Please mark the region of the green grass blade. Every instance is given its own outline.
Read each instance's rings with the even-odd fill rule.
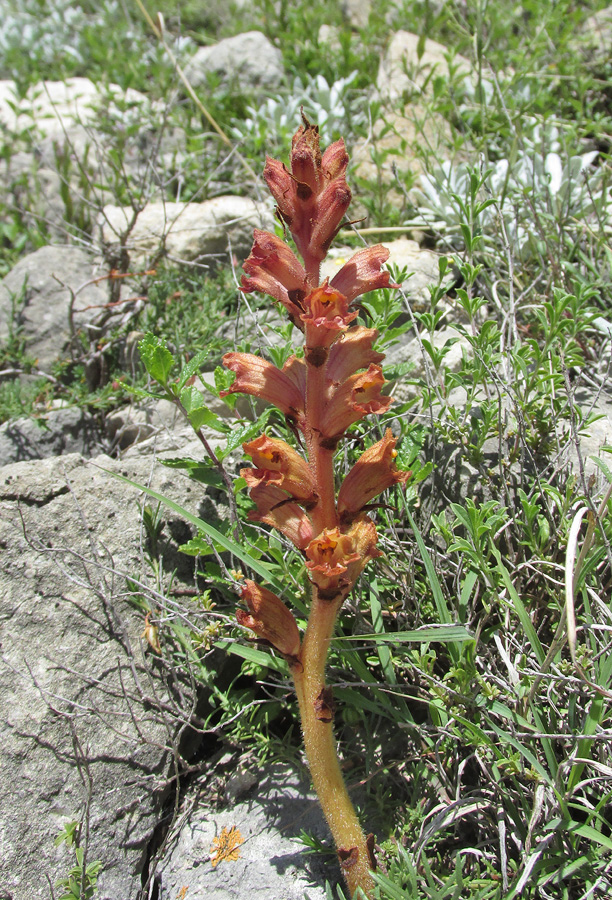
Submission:
[[[501,576],[508,593],[513,606],[528,639],[537,657],[539,664],[543,664],[546,656],[530,617],[522,601],[511,580],[510,575],[502,560],[501,555],[497,547],[492,544],[490,548],[496,560],[498,572]]]
[[[133,481],[126,477],[113,472],[102,467],[97,467],[106,473],[157,500],[184,518],[241,561],[279,591],[283,591],[285,596],[291,599],[284,586],[270,571],[266,565],[251,556],[241,545],[224,535],[208,523],[188,511],[166,496],[152,489]]]
[[[421,558],[424,564],[430,588],[431,588],[437,612],[441,623],[447,625],[453,624],[453,619],[447,605],[446,600],[431,558],[419,530],[413,517],[408,509],[406,509],[406,515],[415,537]],[[457,644],[450,642],[449,647],[449,651],[454,663],[458,662],[461,656],[461,649]]]

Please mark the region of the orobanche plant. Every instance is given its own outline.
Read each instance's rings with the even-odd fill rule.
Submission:
[[[243,292],[263,291],[281,304],[304,337],[304,358],[293,355],[280,369],[259,356],[236,352],[226,354],[223,363],[237,375],[227,393],[240,392],[263,399],[279,408],[296,437],[300,450],[277,438],[264,435],[242,445],[254,467],[241,470],[257,508],[250,517],[278,529],[304,554],[311,591],[310,615],[305,633],[301,636],[293,615],[280,598],[264,586],[247,579],[241,595],[250,612],[237,611],[238,621],[271,644],[287,661],[295,684],[307,757],[314,785],[337,847],[338,858],[351,896],[360,888],[368,898],[373,890],[371,837],[365,837],[343,781],[333,732],[334,700],[325,679],[325,663],[339,610],[369,561],[379,555],[375,523],[366,511],[374,497],[390,486],[405,482],[409,474],[395,468],[395,440],[390,431],[362,454],[337,489],[333,457],[348,428],[369,414],[385,413],[393,401],[381,392],[385,383],[380,365],[384,355],[373,349],[378,331],[354,323],[359,313],[350,307],[357,297],[374,289],[396,287],[383,267],[389,252],[381,245],[360,250],[329,280],[320,283],[320,267],[350,203],[351,193],[345,179],[348,159],[343,140],[336,141],[321,155],[318,127],[305,120],[292,139],[291,169],[268,157],[263,175],[277,204],[277,214],[292,235],[303,264],[283,239],[256,229],[253,248],[244,265]]]

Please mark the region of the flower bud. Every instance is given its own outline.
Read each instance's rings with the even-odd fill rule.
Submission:
[[[268,590],[247,579],[242,590],[242,600],[246,602],[250,615],[239,609],[236,614],[239,624],[252,630],[260,637],[266,640],[276,649],[285,656],[294,658],[298,656],[300,651],[300,637],[295,618],[280,598]]]

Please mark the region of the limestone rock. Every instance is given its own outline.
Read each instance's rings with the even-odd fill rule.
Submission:
[[[575,50],[599,67],[609,64],[612,53],[612,6],[608,6],[591,15],[582,25],[579,37],[575,42]]]
[[[282,55],[279,49],[274,46],[262,32],[250,31],[225,39],[210,47],[200,47],[187,66],[187,74],[194,87],[206,84],[208,75],[213,75],[220,79],[223,89],[237,89],[242,92],[250,93],[254,90],[261,89],[275,90],[284,77]]]
[[[67,130],[79,125],[95,124],[99,108],[103,105],[107,114],[120,113],[123,118],[138,115],[144,106],[149,104],[148,98],[143,94],[131,88],[124,90],[117,84],[97,85],[87,78],[74,77],[61,81],[44,81],[32,86],[22,100],[17,100],[14,82],[7,80],[0,82],[0,122],[12,132],[18,132],[33,127],[39,135],[61,137]]]
[[[148,660],[153,653],[141,639],[144,615],[127,604],[124,574],[144,578],[140,550],[141,530],[137,492],[75,455],[5,466],[0,473],[0,608],[1,645],[0,668],[0,835],[0,895],[17,900],[48,900],[50,883],[65,875],[75,859],[65,847],[54,848],[54,838],[66,822],[80,819],[85,810],[91,781],[88,861],[102,860],[98,900],[134,900],[139,893],[149,840],[160,816],[166,767],[175,726],[171,714],[155,698],[167,701],[167,691]],[[119,463],[106,457],[96,457],[96,463],[165,492],[197,513],[205,499],[205,491],[168,469],[153,467],[150,459]],[[178,564],[177,578],[186,578],[175,543],[165,543],[164,562],[170,572]],[[181,541],[188,539],[189,528],[172,513],[165,517],[167,528],[182,528]],[[169,640],[161,628],[161,641]]]
[[[192,262],[227,255],[230,244],[233,253],[246,258],[251,247],[253,228],[273,228],[273,217],[269,208],[249,198],[226,194],[200,203],[149,203],[139,215],[126,243],[132,267],[144,267],[164,251],[175,262]],[[102,242],[111,249],[118,245],[120,235],[126,230],[132,217],[132,209],[124,207],[106,206],[101,217]]]
[[[265,770],[251,797],[217,812],[196,801],[191,812],[174,835],[158,868],[158,881],[164,896],[177,897],[183,885],[188,885],[194,896],[215,900],[243,900],[247,897],[268,900],[279,898],[286,900],[325,900],[323,885],[326,875],[330,880],[339,873],[327,865],[324,873],[320,859],[305,852],[304,845],[295,839],[301,828],[313,832],[323,838],[327,837],[327,830],[316,800],[310,791],[308,782],[302,779],[286,764],[276,763]],[[217,860],[212,844],[225,828],[227,833],[237,829],[238,857]]]
[[[92,258],[84,249],[72,246],[46,246],[22,258],[0,284],[0,340],[6,341],[11,328],[21,328],[26,345],[27,354],[36,358],[39,370],[49,371],[55,361],[62,356],[71,337],[70,314],[72,299],[74,293],[73,322],[75,330],[87,328],[109,300],[104,284],[93,283],[96,276],[102,274],[95,271]]]
[[[432,91],[431,78],[432,73],[449,78],[449,67],[446,57],[449,51],[444,46],[430,39],[425,40],[423,52],[419,60],[418,48],[420,39],[418,35],[404,31],[397,31],[393,37],[380,65],[377,80],[377,87],[383,100],[390,101],[401,99],[404,94],[424,93],[430,95]],[[472,71],[468,59],[456,54],[453,59],[453,68],[461,74],[468,75]]]
[[[3,423],[0,427],[0,468],[10,463],[50,457],[70,453],[79,453],[85,456],[90,456],[101,451],[101,436],[96,422],[93,417],[77,408],[60,408],[48,412],[36,419],[24,417]]]

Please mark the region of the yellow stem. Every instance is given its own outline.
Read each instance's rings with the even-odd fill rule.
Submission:
[[[310,617],[301,652],[302,669],[293,673],[300,711],[305,748],[313,783],[338,851],[341,866],[351,898],[360,887],[366,897],[370,897],[374,885],[370,872],[371,865],[366,839],[347,791],[341,770],[331,721],[323,721],[318,717],[317,709],[326,686],[324,673],[326,660],[337,614],[343,600],[331,602],[319,599],[317,589],[313,586],[313,597]]]

